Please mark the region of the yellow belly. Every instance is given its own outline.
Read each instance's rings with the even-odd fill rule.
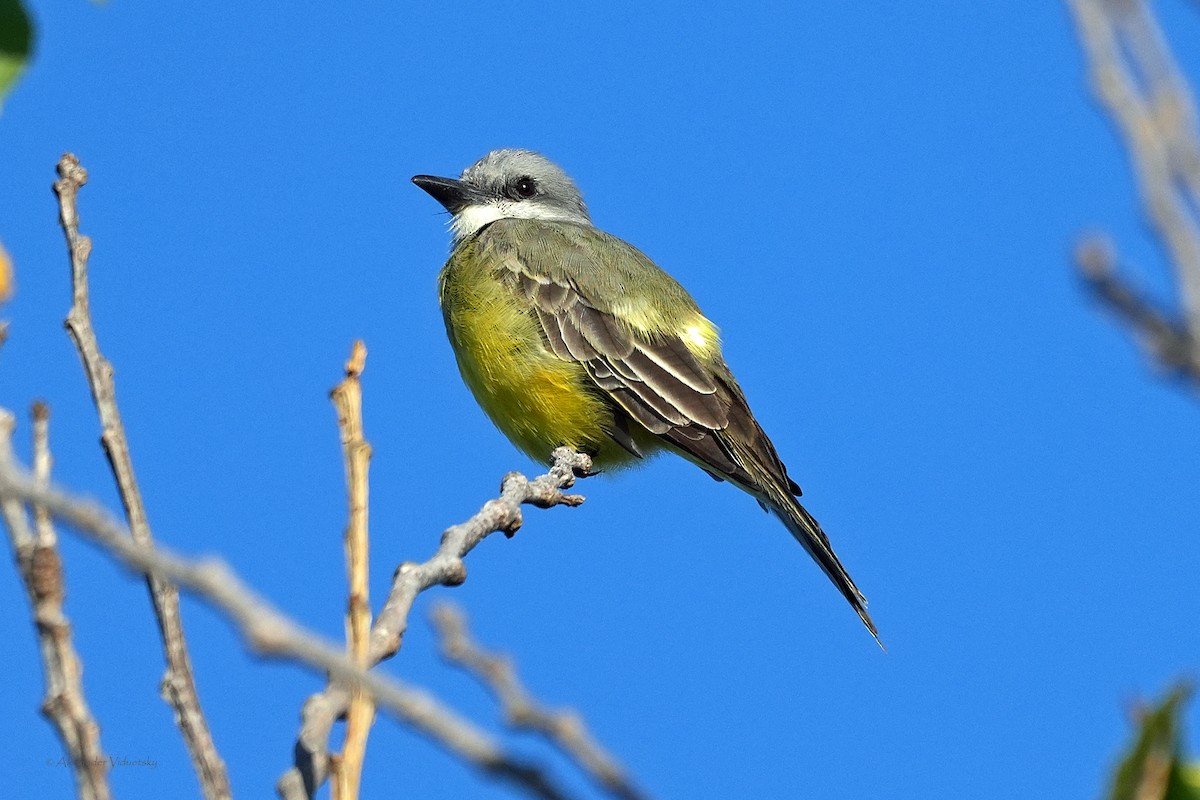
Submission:
[[[632,457],[607,435],[614,423],[612,412],[580,364],[560,360],[547,348],[532,312],[517,300],[511,289],[492,276],[485,275],[444,283],[442,300],[447,329],[463,379],[492,421],[515,445],[539,462],[547,462],[554,447],[565,446],[591,454],[599,467],[610,468],[629,461]]]

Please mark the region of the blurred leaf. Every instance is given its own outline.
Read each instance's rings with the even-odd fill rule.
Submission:
[[[14,288],[13,268],[9,257],[0,243],[0,303],[4,302],[12,295]]]
[[[31,51],[32,39],[32,26],[20,0],[0,0],[0,102],[15,82],[25,67]]]
[[[1144,710],[1139,721],[1140,727],[1135,743],[1118,768],[1109,800],[1200,800],[1200,765],[1184,763],[1181,758],[1182,747],[1180,718],[1182,709],[1190,695],[1190,687],[1178,686],[1170,692],[1161,705]]]
[[[1196,796],[1200,797],[1200,762],[1193,762],[1192,764],[1182,767],[1181,779],[1198,794]]]

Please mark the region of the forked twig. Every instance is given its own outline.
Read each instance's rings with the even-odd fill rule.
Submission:
[[[541,769],[509,757],[491,736],[426,693],[356,664],[340,647],[293,621],[252,590],[221,559],[187,559],[159,547],[134,543],[128,529],[115,521],[102,507],[53,487],[43,488],[11,458],[0,460],[0,502],[16,500],[22,503],[39,504],[127,567],[192,591],[198,598],[220,610],[244,636],[249,647],[260,654],[300,662],[329,675],[342,686],[365,689],[382,706],[444,748],[491,775],[512,782],[516,787],[544,800],[563,800],[568,797]]]
[[[5,497],[0,501],[21,578],[25,586],[37,632],[46,686],[41,712],[53,725],[63,745],[72,768],[78,797],[82,800],[108,800],[111,795],[107,779],[109,762],[100,743],[99,728],[87,704],[82,682],[82,663],[74,647],[71,626],[64,612],[65,578],[51,517],[43,506],[34,505],[35,524],[31,530],[20,500]],[[34,405],[34,482],[44,490],[49,484],[51,460],[49,444],[49,413],[46,405]],[[13,457],[11,438],[15,422],[12,414],[0,408],[0,461],[11,461]]]
[[[508,724],[515,728],[528,730],[541,734],[608,792],[621,800],[646,800],[644,796],[632,783],[616,760],[589,733],[582,718],[572,710],[546,708],[537,702],[520,680],[511,661],[504,656],[486,651],[471,638],[464,612],[454,604],[444,601],[435,606],[431,617],[440,638],[443,658],[475,677],[499,701]]]
[[[457,586],[466,580],[465,556],[485,538],[498,531],[513,536],[523,521],[521,505],[528,504],[547,509],[557,505],[578,506],[584,497],[563,493],[563,489],[571,487],[577,475],[587,475],[592,467],[590,457],[559,447],[552,454],[554,464],[547,473],[531,480],[518,473],[510,472],[503,478],[499,497],[489,501],[469,520],[445,529],[437,552],[423,564],[406,562],[397,569],[387,600],[372,625],[368,663],[375,664],[395,654],[400,648],[414,601],[421,592],[438,585]],[[331,683],[326,689],[309,697],[302,710],[302,725],[294,748],[295,764],[280,779],[276,787],[279,795],[287,800],[310,799],[329,776],[328,743],[334,722],[344,714],[349,704],[349,692],[343,684]]]
[[[1134,166],[1144,209],[1152,229],[1173,266],[1181,311],[1174,320],[1117,275],[1111,244],[1086,240],[1077,250],[1077,265],[1092,292],[1127,324],[1158,363],[1200,385],[1200,149],[1195,101],[1171,54],[1160,27],[1145,0],[1068,0],[1088,59],[1094,93],[1118,128]]]

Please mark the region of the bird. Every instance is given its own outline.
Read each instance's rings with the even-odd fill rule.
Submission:
[[[714,477],[746,492],[780,520],[834,584],[878,642],[880,634],[866,609],[867,601],[835,553],[819,523],[797,499],[802,495],[752,411],[722,354],[718,330],[683,287],[636,247],[595,227],[579,188],[562,168],[536,151],[521,149],[493,149],[455,178],[416,174],[411,180],[451,213],[452,251],[438,278],[438,291],[446,329],[462,378],[486,414],[509,440],[536,461],[545,461],[553,449],[564,446],[589,454],[598,470],[624,469],[664,450],[678,454]]]

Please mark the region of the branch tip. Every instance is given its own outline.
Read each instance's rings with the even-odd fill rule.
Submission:
[[[1110,240],[1106,237],[1093,235],[1081,238],[1076,246],[1074,256],[1077,265],[1084,277],[1094,281],[1111,275],[1114,270],[1115,260],[1114,249]]]
[[[77,189],[86,184],[88,177],[88,171],[81,164],[80,160],[72,153],[63,153],[55,169],[63,182]]]
[[[365,368],[365,363],[367,355],[367,350],[365,344],[362,340],[356,340],[352,346],[351,356],[344,365],[345,373],[348,378],[357,378],[361,376]]]

